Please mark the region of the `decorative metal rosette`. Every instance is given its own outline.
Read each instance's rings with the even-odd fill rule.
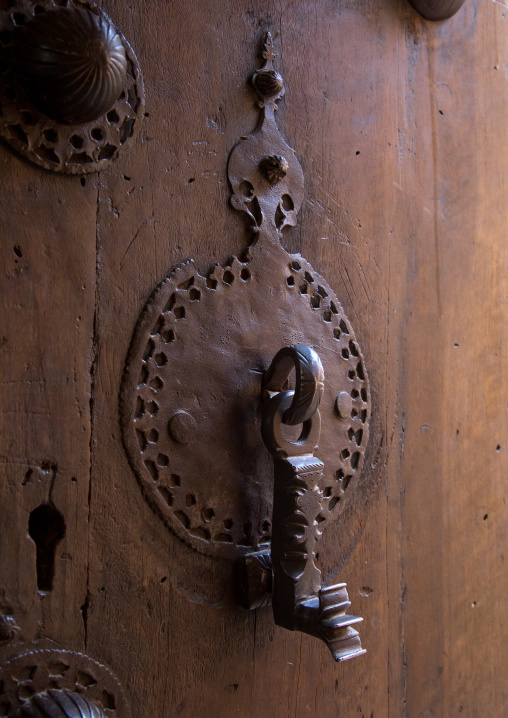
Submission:
[[[119,682],[109,669],[83,654],[68,651],[51,649],[33,651],[15,657],[0,666],[0,716],[35,718],[50,716],[58,718],[131,718],[130,708]]]
[[[29,160],[49,170],[72,174],[85,174],[101,170],[117,157],[120,150],[132,137],[143,111],[144,96],[141,72],[136,57],[124,37],[100,8],[87,0],[15,0],[8,9],[0,12],[0,135],[16,150]]]

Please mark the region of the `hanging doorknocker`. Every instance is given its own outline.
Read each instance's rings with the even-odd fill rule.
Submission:
[[[358,632],[351,627],[363,619],[345,614],[350,604],[345,584],[322,587],[321,573],[315,563],[316,544],[322,533],[319,520],[323,503],[322,481],[324,464],[313,455],[317,451],[321,428],[321,419],[319,409],[324,387],[324,371],[319,357],[313,349],[304,345],[295,345],[279,350],[265,375],[262,420],[263,441],[274,459],[274,487],[271,556],[273,578],[272,591],[272,605],[276,623],[290,630],[299,630],[324,640],[336,660],[343,660],[365,652],[362,648]],[[297,435],[291,439],[284,435],[284,426],[302,425]],[[293,364],[296,372],[295,390],[285,389]]]
[[[121,395],[122,438],[129,460],[149,504],[174,532],[195,549],[207,555],[241,563],[244,579],[240,587],[246,607],[255,607],[269,602],[271,589],[276,623],[291,629],[304,631],[325,639],[337,661],[363,652],[353,624],[362,619],[345,615],[349,603],[344,583],[324,589],[315,560],[314,544],[324,530],[343,514],[359,481],[369,432],[370,406],[369,383],[362,354],[352,328],[329,284],[299,255],[289,255],[279,243],[284,227],[295,225],[303,197],[303,172],[293,149],[284,141],[275,121],[276,104],[284,94],[284,82],[273,66],[274,57],[271,36],[267,33],[263,50],[264,65],[252,77],[261,110],[260,125],[252,135],[242,138],[231,154],[228,169],[233,207],[246,213],[255,238],[250,246],[224,266],[216,265],[205,277],[199,274],[191,260],[175,267],[153,293],[138,321],[127,359]],[[293,437],[285,424],[302,424]],[[297,376],[295,387],[290,384],[293,366]]]

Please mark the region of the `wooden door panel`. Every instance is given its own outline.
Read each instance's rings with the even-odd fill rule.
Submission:
[[[79,608],[85,596],[88,559],[88,490],[90,470],[90,372],[95,294],[95,250],[90,240],[94,235],[96,199],[93,189],[82,187],[78,178],[54,177],[24,163],[2,147],[2,190],[0,199],[2,220],[2,273],[3,305],[0,347],[2,366],[2,539],[0,546],[2,573],[2,612],[13,613],[21,628],[20,643],[22,648],[35,640],[52,638],[57,627],[60,642],[83,647],[83,627]],[[66,534],[60,545],[55,564],[54,590],[43,598],[38,597],[35,546],[29,535],[29,514],[50,498],[65,516]]]
[[[134,715],[222,718],[271,715],[401,717],[504,715],[508,701],[504,684],[506,613],[504,597],[506,379],[506,210],[507,112],[505,7],[468,0],[456,16],[438,25],[423,21],[403,0],[359,4],[339,1],[226,3],[151,2],[135,5],[109,0],[102,5],[133,46],[144,74],[147,111],[136,139],[107,170],[82,180],[41,172],[2,147],[2,340],[2,521],[0,609],[14,614],[22,630],[0,649],[1,661],[32,647],[54,645],[85,652],[113,670],[129,695]],[[305,199],[297,227],[284,234],[287,251],[301,252],[334,288],[356,330],[372,386],[373,417],[360,519],[346,534],[339,521],[323,536],[319,559],[324,576],[347,581],[354,612],[365,619],[360,629],[366,656],[336,666],[320,641],[274,626],[270,607],[249,612],[236,605],[231,565],[196,553],[174,536],[146,504],[122,447],[118,414],[118,397],[125,359],[138,315],[155,285],[180,261],[192,257],[201,273],[247,246],[245,225],[228,204],[227,156],[239,137],[253,130],[258,112],[247,78],[258,65],[257,49],[265,28],[273,31],[287,90],[278,113],[279,126],[304,167]],[[48,493],[65,518],[66,536],[57,547],[53,590],[43,597],[37,593],[35,546],[27,534],[29,512],[48,499]],[[337,555],[350,546],[349,562],[338,567]]]

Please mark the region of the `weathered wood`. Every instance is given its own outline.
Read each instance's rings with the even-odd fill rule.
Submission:
[[[2,146],[2,190],[0,194],[0,212],[2,217],[1,276],[3,310],[0,329],[1,383],[1,494],[2,518],[0,611],[13,614],[21,629],[13,643],[18,646],[30,645],[34,640],[48,638],[82,648],[85,640],[86,595],[89,560],[88,543],[90,451],[90,370],[92,362],[95,291],[95,253],[94,242],[97,193],[93,179],[59,178],[29,165]],[[53,590],[43,596],[37,593],[36,547],[29,535],[30,512],[50,502],[65,519],[65,536],[55,548]],[[52,531],[51,521],[40,530]],[[12,644],[7,644],[3,651],[12,652]]]
[[[341,1],[224,3],[151,2],[134,5],[108,0],[103,8],[134,47],[145,77],[146,117],[137,138],[106,171],[85,181],[39,171],[1,146],[2,271],[3,307],[0,354],[2,379],[2,521],[0,609],[13,612],[22,630],[0,649],[1,661],[41,638],[87,654],[112,668],[129,694],[134,715],[209,716],[421,717],[503,715],[508,712],[504,673],[508,624],[503,547],[506,543],[507,387],[508,260],[506,199],[508,154],[505,7],[469,0],[451,20],[435,25],[423,21],[404,0],[362,4]],[[372,389],[373,418],[365,468],[379,489],[357,495],[366,510],[346,537],[337,523],[324,534],[318,549],[323,577],[347,582],[354,613],[364,617],[360,635],[367,655],[337,666],[321,642],[274,626],[270,606],[250,612],[236,605],[231,565],[194,552],[171,533],[144,500],[121,444],[117,405],[122,373],[137,315],[156,284],[179,261],[193,256],[201,273],[245,247],[245,224],[228,206],[227,157],[237,138],[253,129],[258,111],[246,81],[256,62],[256,48],[264,30],[270,28],[280,49],[279,66],[289,92],[278,113],[278,124],[303,166],[306,190],[298,225],[284,236],[286,250],[301,253],[337,292],[362,347]],[[35,545],[27,535],[29,513],[47,499],[53,464],[57,464],[52,497],[66,524],[66,537],[58,544],[53,590],[41,599],[36,590]],[[351,546],[349,562],[337,567],[338,542]]]
[[[493,4],[470,9],[467,4],[446,26],[429,35],[415,60],[412,82],[407,74],[408,87],[428,85],[427,98],[422,97],[414,116],[416,132],[411,133],[421,199],[420,228],[412,250],[411,287],[404,318],[406,344],[404,398],[408,411],[404,419],[405,440],[399,487],[401,494],[401,576],[407,710],[409,715],[479,715],[486,710],[495,713],[506,712],[508,694],[498,671],[507,656],[505,642],[508,616],[502,570],[507,533],[505,498],[507,455],[503,437],[506,425],[506,278],[507,248],[505,239],[507,216],[502,206],[504,194],[506,129],[492,119],[506,112],[508,96],[502,89],[499,74],[508,48],[499,31],[505,24],[504,9]],[[456,70],[451,54],[460,52],[462,70]],[[473,98],[467,89],[473,83],[477,89]]]

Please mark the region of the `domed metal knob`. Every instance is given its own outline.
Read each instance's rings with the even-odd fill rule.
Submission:
[[[37,15],[17,33],[16,52],[19,70],[18,80],[30,101],[42,112],[52,119],[64,124],[79,124],[94,120],[110,109],[122,92],[126,80],[127,64],[125,49],[119,34],[108,18],[101,13],[97,14],[90,8],[73,7],[47,11]]]
[[[276,72],[272,67],[268,69],[262,69],[256,72],[252,78],[252,82],[256,90],[261,97],[265,99],[270,99],[275,97],[283,91],[284,87],[283,79],[280,74]]]
[[[101,708],[84,696],[78,693],[63,689],[50,689],[41,693],[37,693],[21,705],[12,718],[105,718],[105,713]]]
[[[461,8],[465,1],[466,0],[409,0],[414,9],[424,18],[431,21],[441,21],[452,17]]]
[[[11,616],[0,614],[0,642],[9,641],[13,639],[20,630],[13,617]]]

